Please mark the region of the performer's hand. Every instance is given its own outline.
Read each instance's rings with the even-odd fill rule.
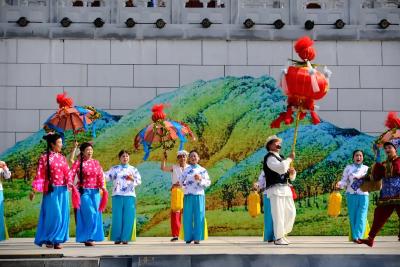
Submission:
[[[294,175],[296,172],[294,168],[292,167],[290,167],[289,170],[289,175]]]
[[[167,151],[164,151],[163,155],[165,160],[167,160],[168,154],[167,156]]]
[[[74,145],[74,149],[77,149],[79,145],[78,141],[75,140]]]
[[[257,182],[256,181],[253,185],[253,189],[254,191],[258,191],[259,190],[259,186]]]
[[[35,192],[33,190],[29,195],[30,202],[31,201],[33,201],[35,196]]]
[[[0,168],[5,169],[6,167],[6,163],[4,161],[0,161]]]
[[[134,180],[133,176],[134,175],[130,174],[126,176],[126,180]]]
[[[195,174],[194,177],[196,181],[200,181],[202,179],[201,175],[197,174]]]
[[[295,158],[295,152],[294,151],[290,153],[289,158],[291,158],[293,161]]]
[[[338,181],[335,185],[335,189],[341,189]]]

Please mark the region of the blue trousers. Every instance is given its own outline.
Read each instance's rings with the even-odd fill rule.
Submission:
[[[205,195],[193,195],[189,194],[184,196],[183,221],[184,236],[184,240],[187,241],[198,240],[196,241],[204,240],[205,218]]]
[[[99,189],[84,189],[81,198],[81,204],[79,209],[77,209],[76,216],[76,242],[104,241],[104,235],[102,219],[102,213],[99,211],[100,197]]]
[[[264,220],[264,241],[271,241],[275,240],[275,238],[273,228],[273,222],[272,218],[271,209],[270,199],[264,194],[263,199]]]
[[[110,239],[113,241],[121,241],[125,242],[130,241],[136,237],[135,229],[136,207],[136,198],[132,196],[121,196],[117,195],[112,197],[112,216],[111,235]]]
[[[3,190],[0,190],[0,241],[5,240],[6,238],[6,229],[4,215],[4,201]]]
[[[347,193],[346,196],[351,229],[352,235],[353,240],[358,239],[362,239],[366,228],[368,209],[368,195],[363,195],[353,194]]]
[[[63,243],[67,241],[69,237],[69,225],[70,217],[69,196],[67,186],[54,186],[53,192],[47,193],[43,195],[41,207],[37,229],[34,242],[36,245],[41,246],[44,244],[58,244]]]

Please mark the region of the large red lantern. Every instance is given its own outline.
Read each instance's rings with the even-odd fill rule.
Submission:
[[[298,111],[297,119],[302,120],[308,111],[310,113],[313,124],[318,124],[320,120],[314,109],[315,104],[314,101],[322,99],[327,93],[329,89],[329,79],[331,72],[325,67],[322,74],[316,69],[316,65],[311,65],[310,60],[314,59],[316,54],[315,50],[312,46],[314,42],[307,36],[298,39],[295,45],[295,50],[303,61],[297,61],[293,60],[294,64],[283,70],[281,80],[281,86],[288,98],[286,111],[281,113],[278,118],[271,123],[271,128],[279,128],[282,122],[286,124],[290,124],[294,121],[293,116],[294,111]]]
[[[294,134],[292,149],[294,153],[297,137],[298,127],[298,122],[303,119],[310,112],[312,124],[316,124],[320,123],[320,119],[315,111],[315,105],[314,101],[322,99],[327,93],[329,89],[329,78],[332,72],[326,68],[323,69],[323,73],[319,72],[316,68],[317,65],[314,65],[309,62],[315,58],[316,52],[312,46],[314,42],[307,36],[297,39],[295,46],[295,50],[302,60],[300,61],[292,60],[294,64],[283,70],[281,77],[281,87],[288,98],[286,111],[282,112],[271,124],[271,128],[279,128],[283,121],[287,126],[295,121],[296,124]],[[294,120],[293,115],[296,111],[296,120]]]

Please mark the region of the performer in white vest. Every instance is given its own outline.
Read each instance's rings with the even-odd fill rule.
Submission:
[[[295,159],[295,155],[293,151],[286,160],[282,155],[279,154],[281,147],[282,139],[274,135],[267,138],[266,143],[267,155],[264,157],[263,168],[265,175],[265,182],[267,195],[270,200],[275,240],[275,245],[288,245],[289,243],[285,236],[291,232],[295,220],[296,212],[291,190],[289,186],[289,182],[294,180],[296,176],[296,170],[290,166],[291,162]]]

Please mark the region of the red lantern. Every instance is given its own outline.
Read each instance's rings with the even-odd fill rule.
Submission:
[[[279,128],[281,123],[290,124],[295,120],[292,117],[294,110],[297,110],[299,120],[303,119],[308,111],[310,113],[313,124],[319,124],[320,120],[317,114],[314,110],[314,101],[321,99],[326,95],[329,89],[329,81],[330,71],[325,68],[323,74],[313,67],[310,62],[316,55],[315,50],[312,46],[314,42],[307,36],[299,39],[295,45],[295,49],[299,56],[304,61],[292,61],[296,64],[290,67],[282,73],[281,86],[288,97],[287,106],[287,111],[281,113],[278,118],[271,123],[271,128]]]
[[[328,82],[326,78],[323,74],[318,71],[314,74],[318,84],[319,90],[320,91],[314,92],[312,85],[311,78],[307,67],[302,67],[290,66],[285,76],[288,90],[288,96],[299,97],[297,98],[303,99],[310,98],[314,100],[318,100],[324,97],[328,91]]]

